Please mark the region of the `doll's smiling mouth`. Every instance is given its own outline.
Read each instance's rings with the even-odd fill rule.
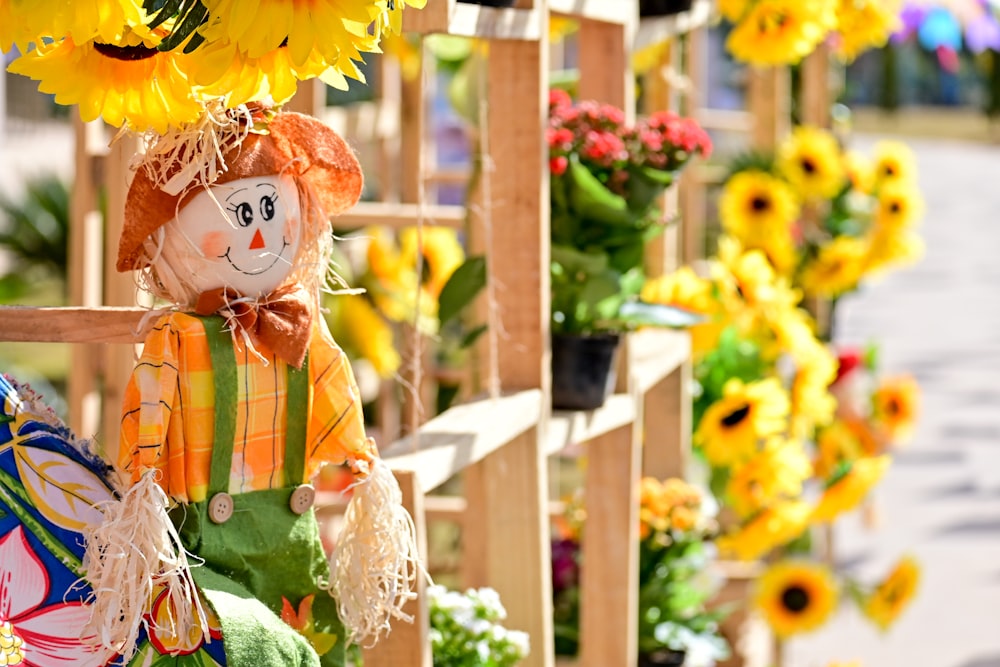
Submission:
[[[290,246],[290,243],[282,237],[282,241],[283,245],[281,250],[274,257],[273,261],[265,267],[249,271],[242,268],[233,262],[229,255],[232,247],[227,247],[226,252],[219,258],[225,258],[230,265],[237,271],[246,275],[259,275],[271,269],[283,256],[284,250]]]

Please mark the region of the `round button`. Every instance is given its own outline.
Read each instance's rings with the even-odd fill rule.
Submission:
[[[300,515],[306,512],[313,506],[315,498],[315,490],[313,486],[309,484],[302,484],[292,492],[289,503],[291,511],[296,514]]]
[[[230,519],[234,510],[234,502],[231,496],[226,493],[217,493],[210,499],[208,507],[208,515],[211,521],[217,524],[222,524]]]

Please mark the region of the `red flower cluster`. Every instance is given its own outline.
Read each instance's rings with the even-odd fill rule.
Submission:
[[[712,148],[710,137],[695,121],[667,111],[654,113],[633,126],[626,125],[622,109],[588,100],[574,105],[568,94],[561,90],[552,89],[549,100],[549,125],[547,129],[550,169],[553,175],[560,176],[565,172],[573,155],[609,187],[620,194],[628,178],[630,169],[647,168],[665,171],[677,171],[695,154],[708,158]]]

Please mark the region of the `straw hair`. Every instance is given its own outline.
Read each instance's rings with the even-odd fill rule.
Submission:
[[[154,157],[147,158],[145,167],[138,169],[126,197],[124,226],[120,239],[116,268],[121,272],[144,268],[153,256],[146,253],[147,240],[199,192],[211,186],[254,176],[275,175],[291,172],[296,179],[307,182],[326,217],[336,215],[352,207],[361,196],[363,178],[358,160],[346,142],[330,128],[313,118],[293,112],[279,112],[267,122],[266,131],[248,130],[242,134],[237,130],[249,122],[238,117],[228,125],[205,123],[195,131],[185,130],[190,137],[167,135],[152,143],[149,150]],[[191,169],[188,158],[199,165]]]
[[[344,526],[330,559],[331,581],[319,583],[338,599],[338,611],[348,633],[347,643],[357,643],[366,639],[376,642],[383,632],[389,633],[391,617],[411,622],[413,618],[401,609],[409,601],[416,598],[414,588],[417,576],[427,576],[419,560],[413,520],[402,504],[402,493],[387,463],[377,458],[372,461],[366,476],[355,483],[353,496],[345,514]]]

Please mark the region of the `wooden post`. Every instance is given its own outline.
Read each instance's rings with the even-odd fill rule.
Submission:
[[[551,560],[547,505],[547,464],[540,446],[540,431],[536,426],[468,469],[465,479],[469,517],[464,523],[465,556],[467,569],[465,583],[472,585],[488,585],[497,590],[508,613],[507,627],[528,632],[532,650],[522,664],[526,667],[553,667]]]
[[[756,68],[749,67],[748,96],[749,107],[754,119],[752,142],[755,148],[765,150],[774,148],[789,132],[790,117],[789,113],[790,95],[790,75],[787,67]]]
[[[115,265],[119,240],[124,221],[124,204],[131,177],[129,165],[138,148],[138,140],[122,137],[112,145],[110,153],[105,161],[104,179],[107,189],[107,216],[105,221],[104,304],[114,306],[132,306],[136,304],[137,288],[132,273],[122,274],[117,272]],[[124,390],[136,359],[134,346],[128,345],[104,346],[103,355],[102,416],[100,434],[104,455],[111,461],[117,460],[119,432]]]
[[[678,187],[679,207],[681,214],[679,251],[681,264],[690,264],[703,258],[705,253],[705,229],[708,213],[706,189],[704,183],[700,183],[691,165],[681,176]],[[703,86],[707,81],[707,28],[703,26],[691,31],[686,37],[686,64],[689,89],[681,108],[682,113],[700,120],[699,112],[706,104],[706,94]]]
[[[417,598],[405,604],[403,611],[413,617],[413,623],[393,620],[391,632],[372,647],[364,649],[364,664],[368,667],[432,667],[432,658],[429,636],[429,617],[425,578],[418,575],[416,585]],[[418,551],[422,562],[427,563],[426,526],[424,508],[424,496],[415,473],[406,471],[394,471],[402,491],[403,505],[413,518],[416,530]]]
[[[671,477],[684,478],[691,450],[692,406],[690,394],[691,372],[691,362],[690,358],[649,390],[643,398],[643,425],[645,433],[645,446],[643,450],[643,474],[661,480]]]
[[[286,109],[322,119],[326,106],[326,85],[318,78],[298,82],[295,95],[284,105]]]
[[[634,0],[618,0],[623,18],[622,23],[611,23],[582,18],[578,34],[580,75],[578,91],[580,99],[592,99],[619,107],[625,112],[627,122],[633,122],[635,109],[634,77],[631,66],[631,45],[638,18],[638,7]]]
[[[598,438],[587,444],[587,466],[584,499],[587,515],[582,547],[580,624],[580,655],[582,667],[604,667],[612,665],[636,665],[638,649],[638,488],[641,449],[630,425],[625,425]]]
[[[800,106],[802,123],[829,129],[831,122],[830,59],[829,47],[825,43],[819,45],[811,54],[804,59],[801,68],[801,97],[799,101]]]

